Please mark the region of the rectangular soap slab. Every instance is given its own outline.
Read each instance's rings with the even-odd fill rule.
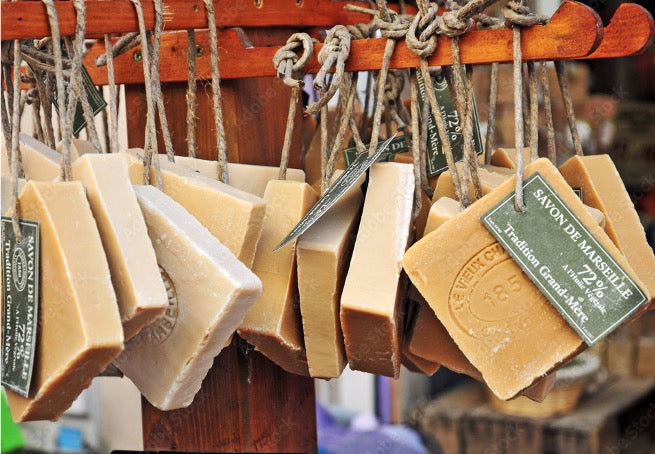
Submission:
[[[92,379],[104,370],[120,353],[123,347],[123,331],[107,262],[99,235],[82,184],[78,182],[41,182],[29,181],[20,197],[21,218],[40,222],[41,250],[39,329],[37,336],[37,353],[30,397],[24,398],[7,390],[7,397],[14,421],[45,420],[56,420],[91,383]]]
[[[134,190],[144,215],[148,231],[168,294],[168,307],[164,317],[144,329],[126,344],[125,351],[116,362],[123,373],[131,379],[150,403],[163,411],[186,407],[191,403],[214,359],[260,295],[263,288],[258,278],[188,212],[171,198],[152,186],[135,186]]]
[[[491,157],[491,165],[498,167],[507,168],[512,170],[516,169],[516,165],[517,153],[515,148],[498,148],[493,153]],[[523,150],[523,158],[524,166],[531,162],[531,151],[529,147],[525,147]]]
[[[583,348],[582,340],[564,320],[482,224],[479,218],[514,190],[514,177],[412,246],[405,255],[404,266],[411,280],[432,308],[458,346],[498,397],[505,399],[512,397]],[[611,253],[617,261],[629,268],[609,239],[586,211],[579,200],[551,163],[543,158],[526,167],[526,178],[539,171],[592,233]],[[484,293],[493,294],[492,286],[509,281],[506,286],[521,286],[511,300],[525,302],[522,306],[510,305],[492,306],[484,303]]]
[[[319,220],[300,236],[297,245],[297,257],[298,283],[305,345],[310,376],[324,378],[334,378],[339,377],[347,362],[340,320],[340,299],[346,272],[348,267],[363,198],[360,186],[356,184]]]
[[[251,267],[261,233],[266,204],[263,199],[218,181],[206,178],[178,164],[169,163],[164,156],[160,161],[163,191],[181,205],[194,216],[217,238],[233,252],[246,266]],[[122,155],[127,159],[132,183],[142,184],[143,164],[133,153],[126,152]],[[154,183],[154,169],[150,180]]]
[[[576,156],[571,158],[558,169],[568,183],[573,187],[581,188],[585,204],[602,211],[605,216],[605,231],[623,254],[628,262],[645,286],[651,301],[651,308],[655,302],[655,256],[651,247],[646,240],[645,232],[638,215],[612,160],[608,155],[596,155],[592,156]]]
[[[393,377],[398,377],[401,358],[400,346],[402,325],[400,305],[403,298],[402,292],[403,288],[401,276],[403,255],[408,244],[413,204],[414,183],[412,166],[408,164],[392,163],[376,163],[371,166],[368,186],[359,228],[341,299],[341,321],[349,364],[353,369]]]
[[[90,141],[72,137],[71,140],[71,146],[70,150],[71,156],[71,161],[74,162],[80,157],[86,154],[97,154],[98,152]],[[63,142],[59,142],[56,147],[56,151],[62,155],[64,150]]]
[[[308,184],[289,180],[273,180],[268,183],[264,196],[267,204],[263,230],[252,269],[261,278],[264,288],[263,293],[240,327],[238,333],[266,356],[287,371],[301,375],[309,375],[304,343],[300,310],[297,298],[296,257],[296,239],[274,252],[275,247],[315,203],[318,197],[314,190]]]
[[[482,194],[486,195],[505,181],[510,177],[514,175],[515,171],[501,167],[486,165],[479,165],[478,174],[481,184]],[[459,200],[454,185],[450,171],[445,171],[438,178],[433,197],[433,203],[443,197],[448,197],[452,199]],[[461,178],[463,170],[463,163],[459,161],[456,165],[460,178]],[[474,187],[471,182],[470,187],[470,194],[474,194]]]
[[[44,181],[51,181],[60,176],[61,170],[61,155],[54,150],[25,133],[19,133],[19,145],[21,153],[23,169],[27,180]]]
[[[77,159],[72,166],[73,178],[83,183],[104,246],[119,307],[125,340],[132,338],[144,327],[164,314],[168,300],[158,267],[154,251],[148,237],[146,226],[129,178],[127,165],[124,158],[118,154],[104,154],[88,153]]]

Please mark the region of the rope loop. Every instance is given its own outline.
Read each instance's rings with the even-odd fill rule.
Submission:
[[[289,37],[286,44],[277,51],[273,58],[273,63],[278,72],[278,77],[282,78],[286,85],[295,88],[301,88],[305,85],[302,80],[293,78],[293,74],[297,74],[302,71],[309,61],[313,53],[313,42],[310,36],[305,33],[295,33]],[[302,52],[300,56],[295,52],[302,48]]]
[[[531,12],[530,8],[526,6],[524,0],[510,0],[503,8],[503,15],[505,18],[507,25],[512,26],[518,26],[527,27],[537,25],[545,25],[549,20],[547,16],[542,15]]]
[[[437,46],[437,33],[439,29],[439,24],[437,11],[439,7],[435,4],[430,4],[424,13],[420,11],[414,17],[405,36],[407,47],[419,57],[425,58],[433,54]]]
[[[386,9],[386,11],[378,10],[378,12],[374,15],[372,23],[374,27],[380,30],[382,37],[394,39],[403,39],[407,34],[410,24],[408,20],[405,16],[401,15],[390,9]]]

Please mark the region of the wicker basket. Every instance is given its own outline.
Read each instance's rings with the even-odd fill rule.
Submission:
[[[557,376],[554,388],[548,396],[541,402],[536,402],[522,396],[506,401],[498,398],[487,388],[488,400],[491,408],[501,413],[515,416],[539,418],[550,417],[574,411],[587,385],[600,368],[600,361],[595,355],[586,352],[581,354],[557,372]]]

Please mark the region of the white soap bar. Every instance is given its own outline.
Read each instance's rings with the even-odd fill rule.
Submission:
[[[143,330],[125,345],[125,351],[116,362],[124,374],[131,379],[150,403],[161,410],[170,410],[187,406],[191,403],[213,361],[262,292],[262,285],[258,278],[188,212],[171,198],[152,186],[135,186],[135,190],[168,292],[169,302],[167,311],[163,318]]]
[[[70,147],[71,161],[73,162],[85,154],[89,153],[93,154],[97,154],[98,152],[91,142],[87,140],[80,139],[73,137],[71,140],[71,149]],[[60,141],[56,147],[56,151],[61,154],[63,154],[64,148],[63,141]]]

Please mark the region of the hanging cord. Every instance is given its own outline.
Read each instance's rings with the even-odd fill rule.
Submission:
[[[142,45],[141,48],[145,87],[147,112],[146,117],[146,127],[144,143],[144,172],[143,176],[144,180],[144,184],[150,184],[150,171],[154,161],[157,188],[161,188],[161,178],[159,170],[159,164],[156,133],[156,128],[154,115],[155,107],[155,95],[153,91],[150,68],[151,64],[149,48],[147,44],[149,40],[145,25],[143,10],[140,0],[131,0],[135,8],[138,22]]]
[[[524,169],[523,154],[524,141],[523,130],[522,73],[521,34],[521,27],[547,23],[547,17],[531,13],[529,8],[523,4],[524,0],[510,0],[503,9],[503,14],[507,22],[513,29],[514,100],[515,110],[515,147],[517,152],[516,165],[515,203],[515,210],[522,213],[525,209],[523,194],[523,173]]]
[[[139,45],[141,41],[139,32],[131,32],[120,37],[112,46],[111,50],[107,49],[107,53],[99,55],[95,61],[96,66],[100,67],[108,64],[109,58],[115,58],[127,52],[133,48]]]
[[[116,88],[114,72],[113,57],[113,48],[111,34],[104,34],[104,40],[106,51],[105,55],[108,75],[108,85],[110,101],[109,106],[108,126],[109,132],[109,153],[118,153],[118,118],[116,102]]]
[[[197,122],[196,112],[197,108],[196,95],[197,84],[196,79],[196,58],[195,31],[192,29],[187,30],[187,40],[188,44],[187,51],[188,79],[188,86],[186,95],[187,107],[187,148],[188,156],[195,158],[197,154],[196,143],[196,120]]]
[[[227,155],[225,133],[223,123],[223,118],[221,102],[220,79],[218,60],[218,48],[216,24],[214,6],[212,0],[203,0],[205,5],[209,30],[211,61],[211,72],[213,99],[214,116],[218,154],[218,161],[219,165],[218,174],[218,179],[224,183],[228,183]]]
[[[471,202],[482,198],[482,188],[478,173],[479,165],[474,145],[473,130],[473,111],[474,107],[473,100],[473,84],[472,79],[473,69],[470,64],[466,68],[466,73],[465,88],[466,92],[465,103],[465,110],[466,114],[464,128],[464,143],[463,158],[466,165],[472,183],[474,188],[474,198]],[[470,193],[468,198],[472,199]],[[470,191],[470,185],[467,189]]]
[[[159,74],[159,63],[161,36],[163,29],[163,7],[162,0],[154,0],[155,21],[154,26],[154,43],[151,48],[151,39],[147,41],[152,56],[151,61],[151,66],[153,89],[153,94],[155,92],[158,115],[166,152],[169,162],[175,162],[175,157],[169,128],[166,116],[165,107]]]
[[[540,66],[541,72],[541,83],[543,92],[544,104],[544,108],[546,120],[547,142],[548,158],[555,166],[557,157],[556,155],[555,136],[552,112],[550,88],[547,62],[542,62]]]
[[[530,103],[530,134],[529,138],[530,152],[530,158],[532,162],[539,158],[538,151],[538,112],[537,77],[534,61],[527,61],[529,93]]]
[[[568,81],[566,73],[566,66],[564,61],[555,61],[554,63],[560,88],[570,130],[574,147],[575,154],[579,156],[583,156],[583,152],[577,128],[576,119],[572,99],[570,93]]]
[[[20,40],[13,41],[13,71],[12,90],[13,94],[12,99],[11,136],[11,184],[12,190],[11,194],[12,214],[12,225],[16,241],[20,243],[22,240],[22,233],[20,230],[19,222],[20,210],[18,198],[18,180],[21,174],[22,170],[21,154],[19,145],[20,109],[21,58],[20,45]]]
[[[275,54],[273,58],[273,63],[279,76],[287,86],[291,87],[291,94],[286,126],[285,134],[281,156],[278,179],[282,180],[286,179],[287,170],[296,113],[296,109],[304,83],[300,78],[300,74],[309,61],[313,53],[313,43],[311,37],[305,33],[295,33],[289,37],[285,45],[280,48]],[[301,56],[297,55],[296,50],[302,50]]]
[[[421,192],[423,189],[421,169],[421,156],[419,116],[418,99],[418,91],[417,82],[415,77],[410,77],[410,98],[411,102],[410,107],[411,111],[412,125],[411,147],[413,163],[415,191],[414,196],[414,205],[412,215],[412,220],[416,221],[422,209],[422,196]]]

